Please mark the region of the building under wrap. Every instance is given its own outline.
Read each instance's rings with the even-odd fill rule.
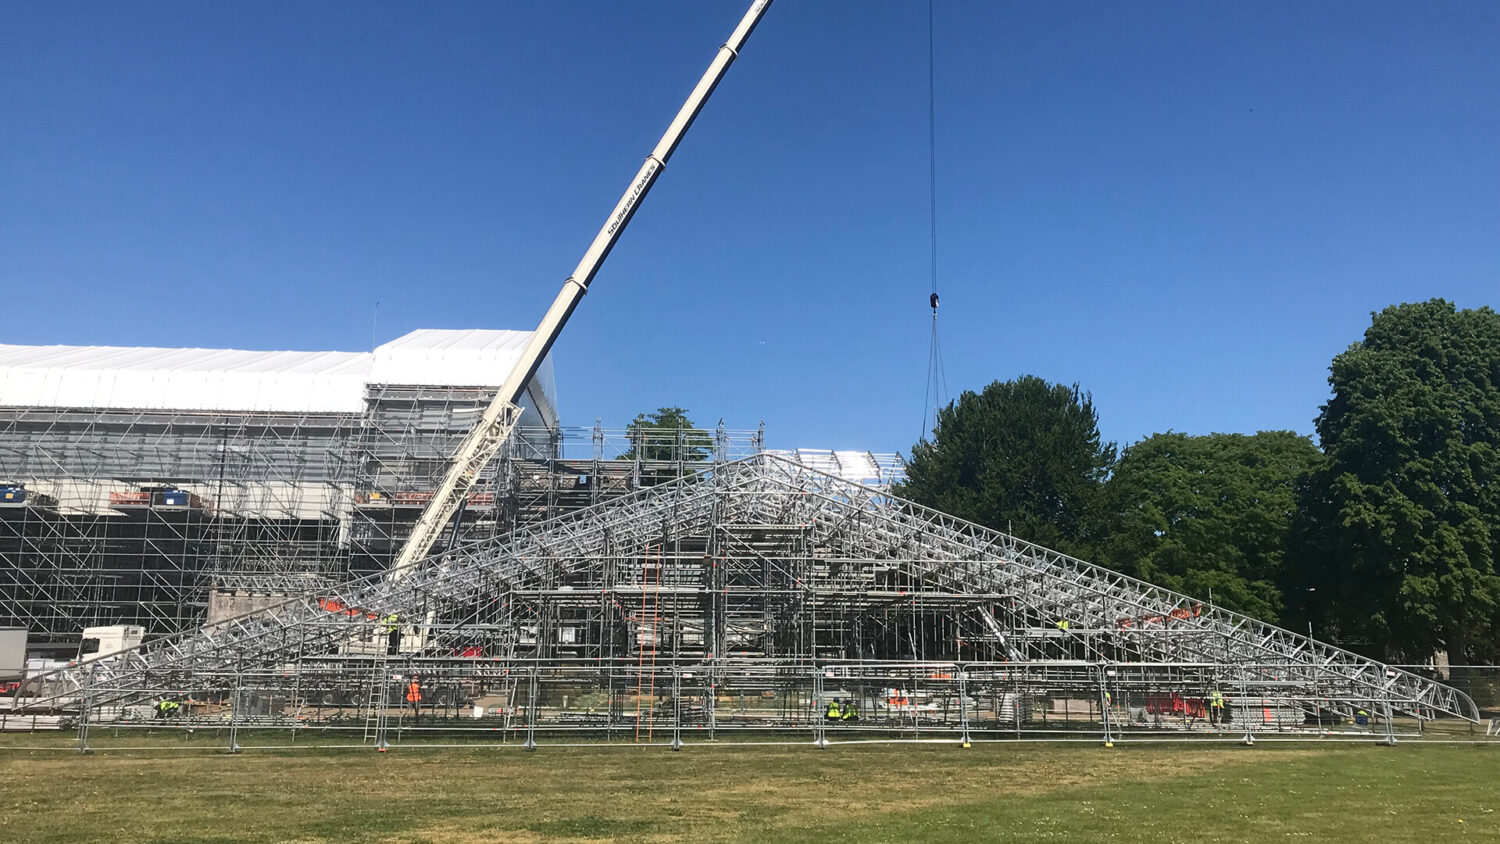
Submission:
[[[213,599],[226,603],[226,612],[244,609],[234,595],[280,594],[381,569],[389,562],[443,470],[447,458],[518,356],[530,332],[482,330],[418,330],[366,353],[0,345],[0,624],[28,627],[33,645],[72,648],[84,626],[140,623],[156,636],[201,624]],[[561,440],[551,359],[545,361],[523,402],[522,433],[507,454],[547,463]],[[465,538],[485,537],[525,516],[502,475],[509,461],[497,461],[468,504],[461,529]]]

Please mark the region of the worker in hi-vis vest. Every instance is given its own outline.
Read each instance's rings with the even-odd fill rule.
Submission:
[[[387,637],[387,655],[396,655],[399,651],[401,637],[399,619],[397,614],[393,613],[384,617],[382,621]]]
[[[413,674],[407,688],[405,699],[411,705],[414,721],[418,720],[419,716],[420,706],[422,698],[419,675]]]
[[[832,722],[836,722],[840,720],[842,712],[840,702],[837,698],[830,699],[825,715],[825,720]]]
[[[839,720],[842,722],[850,722],[857,721],[859,717],[858,710],[855,702],[852,698],[844,701]]]
[[[1209,699],[1209,715],[1211,724],[1225,723],[1225,700],[1222,692],[1217,689],[1211,692]]]

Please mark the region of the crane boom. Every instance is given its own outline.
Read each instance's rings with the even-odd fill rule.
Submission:
[[[772,0],[754,0],[730,37],[721,48],[596,235],[572,275],[568,277],[497,394],[450,461],[446,475],[419,518],[388,576],[400,579],[412,564],[425,557],[480,475],[516,427],[520,414],[519,402],[540,365],[602,265],[682,139],[769,6]]]

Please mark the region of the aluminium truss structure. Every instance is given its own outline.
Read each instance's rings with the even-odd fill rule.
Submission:
[[[24,488],[24,498],[0,502],[0,625],[29,628],[31,646],[58,654],[75,653],[84,627],[138,623],[152,636],[173,635],[296,595],[388,569],[440,478],[450,455],[494,392],[487,388],[371,384],[363,413],[248,413],[84,408],[0,408],[0,486]],[[442,546],[494,537],[696,471],[704,461],[724,461],[760,451],[761,431],[699,430],[631,432],[597,425],[592,428],[520,428],[471,493],[463,515],[442,537]]]
[[[415,564],[400,579],[375,576],[298,597],[273,608],[30,681],[16,702],[18,709],[69,708],[130,720],[132,707],[163,696],[191,700],[209,720],[247,715],[283,725],[326,707],[357,712],[369,741],[383,747],[403,710],[403,686],[421,683],[412,715],[459,717],[534,742],[548,734],[653,740],[732,731],[805,731],[820,743],[861,730],[981,741],[1047,718],[1103,724],[1106,740],[1127,728],[1277,732],[1310,723],[1479,718],[1473,701],[1453,688],[926,508],[772,454],[759,454],[488,540],[458,546]],[[385,647],[392,618],[420,630],[418,650]],[[829,722],[831,701],[863,713],[856,725]],[[259,703],[245,708],[246,688]]]

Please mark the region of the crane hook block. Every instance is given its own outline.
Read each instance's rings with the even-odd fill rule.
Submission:
[[[939,301],[939,295],[934,291],[930,296],[930,306],[934,312],[938,309]]]

